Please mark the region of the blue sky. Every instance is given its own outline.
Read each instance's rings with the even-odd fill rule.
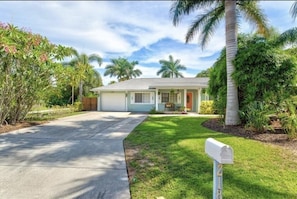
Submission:
[[[46,37],[53,43],[73,47],[81,53],[83,52],[88,54],[97,53],[103,58],[103,63],[101,67],[93,65],[101,74],[105,85],[116,78],[111,78],[103,75],[105,66],[109,64],[111,58],[125,57],[131,61],[135,60],[140,63],[135,67],[139,69],[144,73],[141,77],[157,77],[156,73],[160,68],[159,59],[167,59],[170,54],[176,59],[180,59],[182,64],[186,66],[187,70],[183,72],[185,77],[193,77],[199,72],[210,67],[216,61],[220,51],[225,46],[224,27],[224,23],[221,23],[204,50],[198,44],[198,34],[190,43],[185,44],[185,36],[187,29],[194,17],[194,15],[184,18],[177,27],[173,26],[169,11],[172,1],[166,1],[52,1],[0,1],[0,21],[3,23],[10,23],[22,28],[28,29],[32,32]],[[268,18],[270,25],[276,28],[281,32],[296,26],[297,20],[295,23],[290,15],[289,10],[293,1],[261,1],[260,6]],[[239,32],[251,33],[254,30],[252,26],[243,21],[240,24]]]

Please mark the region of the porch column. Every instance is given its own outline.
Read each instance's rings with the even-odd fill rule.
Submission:
[[[184,104],[185,110],[183,111],[187,112],[187,89],[184,89]]]
[[[156,88],[155,95],[155,108],[157,112],[158,110],[158,100],[159,98],[158,94],[159,90],[157,89]]]
[[[200,113],[201,99],[201,90],[203,89],[199,88],[198,87],[197,98],[197,113],[199,114]]]

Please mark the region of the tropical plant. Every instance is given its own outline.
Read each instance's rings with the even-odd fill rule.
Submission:
[[[214,106],[215,112],[222,116],[223,117],[222,119],[226,118],[225,117],[226,109],[226,103],[227,87],[226,60],[226,49],[222,49],[220,56],[217,60],[212,67],[212,71],[211,69],[209,76],[210,76],[209,82],[208,93],[212,96],[214,97]]]
[[[66,56],[70,55],[70,49],[59,45],[55,45],[49,42],[47,38],[26,31],[9,24],[4,24],[0,23],[0,69],[1,73],[0,80],[0,125],[6,122],[13,124],[23,120],[34,104],[42,99],[47,91],[53,87],[54,83],[53,81],[59,65],[56,61],[61,61]]]
[[[293,19],[295,20],[297,16],[297,1],[295,1],[292,5],[290,9],[290,12]]]
[[[79,54],[77,50],[73,49],[73,53],[74,57],[71,61],[64,63],[64,65],[68,65],[74,68],[74,72],[71,72],[72,76],[71,75],[72,95],[72,105],[74,102],[74,88],[76,84],[76,82],[79,82],[79,101],[83,100],[82,99],[83,93],[83,85],[88,76],[94,74],[94,70],[92,65],[89,63],[93,62],[97,62],[99,66],[102,64],[102,59],[99,55],[95,54],[91,54],[89,57],[86,53]]]
[[[215,112],[214,108],[214,104],[212,100],[207,100],[209,101],[202,101],[201,103],[200,110],[200,114],[214,114]]]
[[[297,74],[296,65],[296,61],[294,57],[288,54],[283,50],[273,45],[262,38],[257,36],[254,36],[247,40],[240,43],[238,53],[234,61],[235,65],[235,71],[232,75],[241,93],[240,108],[245,110],[245,106],[254,101],[272,101],[277,104],[278,104],[291,95],[294,88],[294,81]]]
[[[138,61],[134,61],[130,62],[125,58],[120,57],[116,59],[111,59],[112,64],[110,64],[105,67],[106,71],[105,70],[104,76],[116,77],[118,80],[119,81],[123,81],[138,77],[139,76],[142,74],[141,70],[137,69],[135,69],[135,65],[139,64],[138,63]]]
[[[172,55],[169,55],[169,61],[167,60],[159,60],[160,65],[161,63],[161,68],[157,73],[158,77],[161,73],[161,77],[164,78],[174,78],[183,77],[182,73],[180,73],[180,70],[186,70],[186,68],[185,66],[180,64],[180,59],[174,60]]]
[[[210,75],[210,71],[212,70],[211,66],[210,68],[208,68],[205,70],[203,70],[196,75],[196,77],[209,77]]]
[[[240,115],[242,119],[246,121],[245,127],[253,131],[264,133],[266,130],[272,130],[272,127],[270,127],[269,122],[269,118],[268,114],[269,112],[267,107],[263,102],[257,101],[253,101],[255,102],[252,102],[246,106],[246,111],[240,111]]]
[[[283,110],[279,115],[282,126],[289,137],[291,139],[297,138],[297,112],[296,114],[297,108],[297,104],[295,103],[294,102],[294,97],[292,97],[285,100],[282,105],[283,108],[281,109]],[[295,97],[296,99],[296,96]]]
[[[220,20],[225,17],[226,54],[227,80],[227,101],[225,123],[227,125],[235,125],[239,123],[239,117],[238,112],[239,108],[237,88],[235,83],[231,76],[234,70],[234,66],[232,62],[237,52],[237,17],[239,13],[243,13],[244,17],[250,22],[254,23],[258,28],[258,32],[265,34],[267,29],[266,24],[266,19],[259,8],[256,1],[237,0],[235,1],[220,0],[222,1],[204,0],[193,1],[185,0],[175,0],[171,8],[171,12],[173,16],[173,24],[177,25],[183,15],[188,15],[196,10],[208,9],[205,14],[199,14],[189,29],[186,35],[186,43],[193,39],[193,38],[199,30],[201,33],[199,40],[203,49],[209,40]]]
[[[278,116],[280,116],[280,120],[283,128],[288,135],[290,140],[291,139],[297,138],[297,119],[296,108],[297,108],[296,104],[294,104],[292,98],[288,98],[288,99],[284,101],[283,105],[283,109],[284,111]]]

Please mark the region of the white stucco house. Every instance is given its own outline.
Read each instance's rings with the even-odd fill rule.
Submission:
[[[91,89],[94,93],[98,94],[97,111],[117,111],[140,112],[148,112],[154,109],[158,111],[164,111],[168,110],[173,111],[184,109],[186,107],[186,111],[199,113],[201,101],[205,99],[202,93],[202,89],[208,87],[209,78],[135,78],[129,80]]]

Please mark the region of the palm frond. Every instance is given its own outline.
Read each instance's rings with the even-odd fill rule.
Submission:
[[[295,20],[297,16],[297,1],[295,1],[292,5],[290,9],[290,13],[291,13],[293,19]]]
[[[183,15],[189,15],[191,12],[201,8],[210,6],[215,3],[219,1],[217,0],[202,0],[198,1],[188,0],[176,0],[173,4],[170,9],[170,13],[173,20],[173,24],[176,26],[180,21]]]
[[[290,29],[282,33],[276,40],[274,44],[274,45],[282,47],[286,45],[287,44],[292,43],[296,43],[297,41],[297,27]]]
[[[241,1],[241,2],[237,7],[244,16],[244,17],[250,24],[254,24],[257,28],[257,32],[265,36],[268,36],[269,32],[268,24],[268,20],[266,16],[265,14],[264,16],[262,9],[259,8],[258,3],[257,1]]]
[[[224,5],[222,2],[216,7],[211,9],[205,13],[201,15],[198,16],[193,22],[191,26],[186,35],[186,43],[187,43],[192,40],[197,33],[202,29],[200,38],[199,39],[201,43],[202,49],[205,47],[215,29],[224,15]]]

